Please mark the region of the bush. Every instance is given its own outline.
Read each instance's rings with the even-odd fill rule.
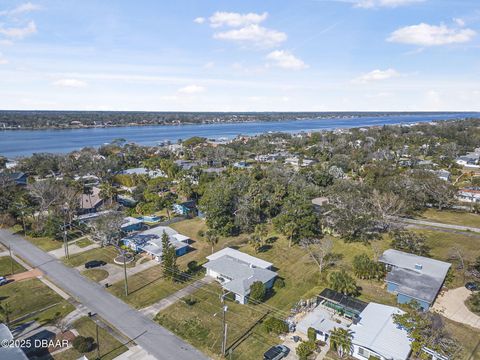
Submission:
[[[273,286],[275,290],[277,290],[285,287],[285,281],[281,278],[276,278],[275,283],[274,281],[274,286]]]
[[[255,304],[264,300],[266,293],[265,285],[260,281],[256,281],[251,285],[250,289],[249,302]]]
[[[264,326],[265,330],[269,333],[273,333],[277,335],[283,334],[288,332],[288,326],[286,322],[277,318],[273,317],[270,317],[264,321]]]
[[[308,329],[308,333],[307,333],[309,341],[313,343],[315,343],[315,342],[317,338],[317,334],[316,330],[312,327],[309,327]]]
[[[308,341],[306,342],[302,342],[298,345],[296,349],[296,353],[300,360],[307,360],[310,355],[312,354],[315,349],[315,343],[311,342],[312,341]]]
[[[204,230],[200,230],[197,232],[197,236],[201,238],[203,238],[205,236],[205,232]]]
[[[197,301],[194,297],[190,296],[183,299],[183,300],[188,306],[192,306],[196,304],[197,302]]]
[[[92,337],[88,337],[78,336],[73,340],[72,345],[78,352],[82,353],[86,353],[92,351],[94,346],[94,340]]]
[[[188,270],[189,273],[193,273],[197,272],[200,268],[197,261],[193,260],[189,262],[188,262],[187,266]]]

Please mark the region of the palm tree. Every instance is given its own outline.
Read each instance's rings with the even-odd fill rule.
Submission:
[[[357,285],[353,277],[352,277],[344,270],[331,273],[330,278],[330,287],[334,290],[339,292],[345,295],[357,295],[358,291]]]
[[[207,243],[211,245],[212,255],[214,251],[214,247],[218,242],[219,238],[217,232],[213,230],[209,230],[207,231],[206,231],[205,235]]]
[[[99,195],[102,199],[107,200],[109,201],[109,205],[112,205],[113,201],[117,194],[117,189],[109,182],[105,182],[100,185],[100,190],[101,188]]]
[[[336,351],[340,358],[344,358],[346,356],[351,354],[353,349],[352,341],[353,337],[353,333],[351,329],[338,328],[334,328],[330,334],[330,346]]]
[[[254,248],[255,252],[258,252],[262,247],[265,243],[266,239],[267,234],[268,236],[268,230],[265,224],[257,224],[255,227],[254,233],[250,236],[249,241],[249,242],[252,246]]]

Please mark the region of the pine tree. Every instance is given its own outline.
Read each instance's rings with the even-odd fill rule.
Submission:
[[[162,240],[162,257],[161,255],[163,274],[164,278],[170,280],[175,281],[178,275],[178,266],[176,262],[176,254],[175,247],[171,244],[169,240],[169,236],[163,231]]]

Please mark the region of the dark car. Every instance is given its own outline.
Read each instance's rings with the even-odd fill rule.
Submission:
[[[85,264],[85,268],[87,269],[94,268],[106,265],[106,263],[105,261],[97,260],[93,260],[86,263]]]
[[[466,288],[471,291],[478,291],[480,288],[479,284],[475,282],[467,282],[465,285]]]
[[[0,277],[0,286],[4,285],[8,283],[8,281],[5,277],[1,276]]]
[[[266,360],[279,360],[287,356],[290,351],[291,350],[287,347],[283,345],[276,345],[267,350],[264,354],[263,359]]]

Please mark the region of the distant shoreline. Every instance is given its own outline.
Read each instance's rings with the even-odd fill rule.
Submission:
[[[331,120],[344,120],[367,117],[377,117],[404,116],[464,114],[470,117],[474,114],[480,116],[480,112],[398,112],[265,112],[224,113],[204,112],[193,113],[189,112],[137,112],[83,111],[32,111],[0,110],[0,131],[68,130],[91,129],[150,127],[159,126],[183,126],[254,123],[259,122],[306,121]],[[101,123],[91,124],[89,117],[103,117],[119,116],[118,123],[113,120]],[[147,122],[125,122],[124,116],[140,117],[145,116],[151,119],[143,120]],[[39,126],[32,126],[21,124],[23,122],[36,122],[35,116],[47,123]],[[160,122],[156,121],[155,116],[169,117]],[[182,116],[181,120],[172,120],[176,116]],[[64,117],[74,117],[69,121]],[[48,118],[53,115],[53,120],[44,119]],[[52,120],[56,124],[49,124]],[[11,116],[14,120],[9,119]],[[15,124],[11,124],[12,120]]]

